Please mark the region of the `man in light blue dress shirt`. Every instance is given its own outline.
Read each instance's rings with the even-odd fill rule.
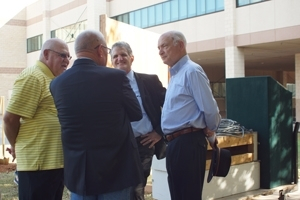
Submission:
[[[143,116],[141,120],[133,122],[131,124],[136,140],[144,175],[144,182],[136,187],[134,193],[134,200],[144,200],[144,188],[146,185],[148,176],[150,175],[152,160],[154,153],[159,160],[165,157],[165,144],[163,138],[163,133],[161,129],[161,108],[164,101],[166,88],[164,88],[159,80],[157,75],[144,74],[135,72],[131,69],[132,62],[134,61],[132,50],[128,43],[121,41],[113,44],[111,53],[112,63],[115,68],[125,71],[129,80],[131,86],[140,104]]]
[[[221,119],[218,107],[211,91],[209,81],[203,69],[196,63],[190,60],[186,50],[186,39],[182,33],[175,31],[170,31],[161,35],[158,41],[159,54],[163,62],[170,67],[170,72],[171,78],[167,90],[164,105],[162,111],[162,116],[161,123],[162,129],[168,142],[168,146],[166,156],[166,166],[168,174],[168,178],[169,188],[172,200],[201,200],[206,163],[207,138],[212,148],[217,142],[215,132],[219,125]]]

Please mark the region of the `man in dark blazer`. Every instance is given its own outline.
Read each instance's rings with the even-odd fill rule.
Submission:
[[[135,188],[135,200],[144,200],[144,187],[146,186],[147,178],[150,174],[153,154],[156,154],[157,159],[161,159],[165,157],[165,150],[166,146],[163,139],[163,133],[161,129],[161,109],[163,105],[166,89],[162,85],[157,75],[151,75],[133,72],[131,66],[134,59],[131,48],[129,44],[121,41],[113,44],[111,53],[112,63],[115,68],[125,71],[130,82],[132,88],[138,99],[141,106],[143,117],[140,121],[131,123],[137,143],[144,174],[144,182]]]
[[[72,67],[51,82],[50,88],[57,109],[62,131],[62,140],[64,156],[64,167],[65,185],[71,192],[71,200],[84,199],[131,199],[132,188],[143,181],[141,166],[136,142],[133,134],[130,122],[140,120],[142,117],[141,109],[137,99],[133,91],[130,86],[128,79],[123,71],[105,67],[110,50],[106,45],[103,35],[98,31],[86,30],[79,35],[75,41],[75,51],[77,58]]]

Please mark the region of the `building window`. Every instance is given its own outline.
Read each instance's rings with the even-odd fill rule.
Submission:
[[[27,39],[27,53],[28,53],[40,50],[42,46],[43,40],[42,42],[43,36],[44,35],[40,35],[30,38]]]
[[[130,15],[127,14],[123,15],[123,19],[124,23],[130,24],[129,23],[129,16]]]
[[[155,7],[155,24],[153,25],[150,26],[158,25],[163,23],[163,6],[164,5],[160,4],[156,6]]]
[[[188,3],[187,8],[188,16],[187,16],[188,18],[196,16],[197,14],[196,0],[190,0],[186,3]]]
[[[142,28],[146,28],[176,21],[198,16],[215,12],[224,11],[224,0],[170,0],[168,1],[154,5],[134,11],[120,15],[112,17],[111,18],[134,26]],[[130,19],[129,21],[124,19],[124,16],[128,16],[129,13]]]
[[[237,0],[236,3],[237,7],[248,5],[261,2],[268,1],[270,0]]]
[[[197,0],[197,15],[204,15],[206,12],[206,1],[204,0]]]
[[[164,3],[163,6],[163,23],[169,23],[171,20],[171,14],[170,3],[166,2],[168,3]]]
[[[187,10],[188,5],[188,1],[186,0],[183,0],[179,1],[179,6],[178,11],[179,9],[179,14],[178,14],[179,16],[180,21],[182,19],[186,19],[188,16],[188,8]]]
[[[134,26],[135,22],[134,17],[134,12],[130,12],[132,13],[129,13],[129,24]],[[118,19],[117,21],[119,21]],[[125,21],[124,23],[126,23]]]
[[[79,34],[85,30],[86,30],[87,25],[86,20],[67,26],[51,31],[51,38],[58,38],[63,40],[66,42],[71,42],[75,41],[75,40]],[[119,17],[126,20],[126,15],[125,17],[121,16]]]
[[[177,21],[179,18],[179,12],[178,1],[171,1],[171,13],[170,11],[171,15],[171,21]],[[185,0],[180,0],[183,1]],[[186,2],[185,3],[186,5]]]
[[[149,26],[154,26],[155,24],[155,8],[156,7],[152,6],[150,7],[149,8],[148,13],[148,17],[149,21],[148,22]]]
[[[224,10],[224,0],[216,0],[216,11],[220,11]]]
[[[148,9],[142,9],[141,12],[141,17],[143,20],[141,22],[141,26],[142,28],[147,27],[148,27]]]

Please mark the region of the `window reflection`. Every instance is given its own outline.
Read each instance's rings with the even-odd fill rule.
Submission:
[[[51,38],[59,38],[65,41],[66,42],[73,42],[82,31],[86,30],[87,25],[87,21],[85,20],[80,22],[79,22],[54,30],[51,31]],[[123,14],[122,16],[118,16],[118,18],[122,20],[123,22]]]
[[[155,24],[155,18],[156,20],[155,15],[155,8],[156,7],[153,6],[149,7],[148,12],[148,25],[150,26],[154,26]]]
[[[180,16],[178,16],[179,14],[178,1],[171,1],[171,21],[176,21],[180,18],[177,18]],[[183,1],[185,0],[180,0]]]
[[[216,10],[216,6],[215,1],[206,1],[206,13],[210,13],[215,11]]]
[[[267,1],[269,0],[237,0],[237,7],[242,6],[248,5],[261,2]]]
[[[158,4],[160,5],[156,5],[155,7],[156,13],[155,11],[156,21],[156,25],[162,24],[163,22],[163,16],[162,12],[163,14],[162,10],[163,12],[162,4]]]
[[[206,7],[206,3],[205,0],[197,0],[197,13],[198,15],[202,15],[205,14]]]
[[[141,20],[142,22],[141,15],[141,10],[137,10],[136,12],[135,10],[135,15],[134,20],[135,18],[135,24],[134,25],[138,27],[141,27],[141,23],[142,25]]]
[[[129,12],[129,24],[135,26],[134,13],[135,12],[131,12],[130,14]]]
[[[143,28],[148,27],[148,10],[149,9],[145,8],[141,10],[141,14],[142,18],[141,23],[142,24],[141,27]]]
[[[187,17],[188,9],[187,11],[188,1],[186,0],[182,0],[180,1],[179,2],[179,8],[181,9],[178,9],[179,13],[179,19],[186,19]]]
[[[163,23],[167,23],[171,21],[171,17],[170,13],[171,13],[170,7],[170,3],[166,2],[168,3],[164,3],[163,6]]]
[[[111,18],[113,19],[124,22],[137,27],[145,28],[166,23],[170,23],[170,22],[189,18],[206,14],[210,13],[224,10],[224,0],[169,0],[169,1],[150,6],[145,8],[124,14],[117,16]],[[252,1],[258,1],[254,0]]]
[[[188,3],[188,17],[192,17],[196,16],[197,12],[196,13],[197,9],[196,4],[196,0],[189,0]]]
[[[27,53],[30,53],[31,52],[40,50],[42,46],[43,35],[40,35],[30,38],[27,39]]]

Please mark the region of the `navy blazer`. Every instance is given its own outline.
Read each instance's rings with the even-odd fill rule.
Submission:
[[[140,120],[142,116],[141,110],[137,99],[124,72],[120,70],[99,66],[93,61],[89,59],[77,59],[74,63],[72,67],[53,80],[50,85],[50,90],[53,96],[57,110],[62,132],[62,139],[64,158],[64,169],[65,185],[70,191],[80,195],[96,195],[121,190],[128,187],[135,186],[143,180],[142,171],[136,142],[132,130],[130,122]]]
[[[157,158],[157,159],[161,159],[165,157],[166,144],[164,142],[163,135],[164,135],[161,128],[161,109],[163,105],[165,97],[166,90],[162,85],[157,75],[153,75],[134,72],[134,75],[138,86],[142,101],[142,104],[151,122],[153,128],[156,132],[162,136],[162,138],[159,142],[155,144],[155,154]]]

